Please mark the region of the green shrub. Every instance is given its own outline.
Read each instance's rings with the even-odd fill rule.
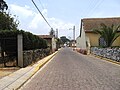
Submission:
[[[20,30],[12,30],[14,31],[6,30],[0,30],[0,42],[1,46],[0,44],[2,51],[2,52],[6,52],[6,54],[11,55],[15,55],[18,53],[15,51],[17,51],[17,36],[18,34],[22,34],[23,36],[23,50],[28,50],[39,49],[43,49],[47,48],[47,42],[43,39],[42,39],[37,36],[32,34],[33,33],[27,32],[26,32],[22,30],[18,31]],[[16,52],[17,53],[13,53],[14,52]]]

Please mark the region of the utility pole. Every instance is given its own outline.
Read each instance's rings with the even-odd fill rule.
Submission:
[[[73,26],[73,40],[75,40],[75,26]]]
[[[74,27],[69,29],[69,30],[73,30],[73,40],[75,40],[75,26],[72,26]]]
[[[56,29],[56,38],[58,38],[58,29]]]
[[[73,30],[73,46],[75,46],[75,26],[72,26],[74,27],[69,29],[69,30]]]

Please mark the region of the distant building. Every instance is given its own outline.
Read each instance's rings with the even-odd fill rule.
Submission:
[[[53,52],[57,49],[56,44],[56,40],[54,36],[50,35],[36,35],[39,36],[41,38],[45,39],[46,40],[48,45]]]
[[[113,24],[116,26],[120,25],[120,17],[115,17],[117,18],[86,18],[81,20],[80,35],[77,39],[77,47],[80,48],[86,48],[92,46],[98,46],[102,43],[103,43],[105,42],[100,42],[100,35],[93,32],[93,28],[94,29],[100,28],[100,24],[103,23],[108,26],[111,26]],[[118,38],[114,41],[113,46],[120,46],[120,37]],[[120,33],[120,31],[117,32]]]

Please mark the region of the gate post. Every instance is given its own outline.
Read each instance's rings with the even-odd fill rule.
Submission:
[[[18,34],[17,38],[18,40],[17,39],[18,43],[17,41],[18,45],[18,65],[19,67],[23,67],[24,66],[23,59],[23,38],[22,34]]]

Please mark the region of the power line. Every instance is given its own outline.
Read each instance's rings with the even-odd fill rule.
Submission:
[[[44,9],[45,9],[41,1],[42,0],[38,0],[43,10]]]
[[[87,6],[86,10],[85,10],[81,13],[82,15],[81,16],[85,15],[86,17],[88,13],[89,12],[86,12],[93,8],[94,5],[95,7],[95,4],[99,1],[95,2],[97,1],[95,0],[90,1],[92,0],[87,1],[90,2]],[[85,5],[85,7],[86,7],[86,6]]]
[[[94,7],[98,2],[98,0],[97,1],[95,0],[91,0],[93,1],[90,0],[90,6],[88,7],[87,11],[90,11],[86,13],[87,15],[86,16],[92,11],[90,10],[94,8]]]
[[[103,0],[99,0],[98,3],[97,2],[95,6],[88,14],[88,16],[92,14],[90,13],[93,13],[96,9],[96,8],[100,6],[101,3],[102,5]]]
[[[85,17],[90,16],[95,11],[98,6],[100,6],[100,4],[103,2],[103,0],[92,0],[93,1],[89,0],[88,2],[90,2],[87,8],[86,8],[86,10],[84,10],[84,12],[82,12],[82,15],[84,15],[85,14]],[[87,11],[89,11],[88,13]],[[91,1],[91,2],[90,1]]]
[[[32,1],[33,3],[41,15],[50,28],[53,28],[51,26],[46,19],[37,6],[33,0]]]

